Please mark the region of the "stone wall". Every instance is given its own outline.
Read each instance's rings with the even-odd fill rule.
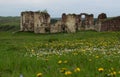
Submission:
[[[48,13],[38,12],[26,11],[28,12],[22,12],[21,15],[21,31],[34,31],[34,33],[50,33],[48,32],[53,33],[66,32],[71,33],[75,33],[75,32],[84,28],[84,30],[88,30],[93,28],[92,27],[94,21],[93,14],[89,15],[90,14],[83,13],[76,15],[78,14],[67,14],[63,13],[62,15],[62,19],[58,21],[56,21],[58,22],[54,24],[50,24],[50,15]],[[84,15],[85,15],[85,22],[83,23],[81,16]],[[81,26],[84,25],[84,27]]]
[[[95,25],[95,30],[98,31],[120,31],[120,16],[111,18],[107,18],[107,15],[104,13],[102,13],[98,15],[98,17],[97,21]]]
[[[50,32],[49,27],[50,29],[50,15],[47,13],[39,12],[35,12],[34,15],[34,32],[37,33],[49,33]]]
[[[51,29],[50,32],[53,33],[64,32],[71,33],[75,33],[78,29],[79,22],[78,17],[79,16],[74,14],[70,14],[66,15],[64,12],[62,15],[62,19],[60,20],[56,23],[51,25]]]
[[[20,30],[23,31],[34,31],[34,33],[45,33],[49,32],[50,24],[50,15],[48,13],[38,12],[26,11],[28,12],[22,12],[21,15],[21,23]]]
[[[64,30],[69,33],[73,33],[76,32],[77,23],[76,19],[76,15],[74,14],[70,14],[66,15],[65,12],[62,16],[62,25],[64,26]]]
[[[115,17],[110,19],[107,19],[101,22],[100,26],[100,30],[98,31],[120,31],[120,15],[119,17]]]
[[[84,15],[85,15],[85,17],[84,21],[81,21],[81,25],[84,29],[85,30],[94,30],[94,15],[92,14],[82,13],[81,12],[80,17],[82,20],[81,16]]]
[[[97,21],[94,21],[94,15],[92,14],[83,13],[79,14],[67,14],[63,13],[62,16],[61,20],[59,20],[55,23],[54,24],[50,24],[51,18],[50,20],[50,15],[48,13],[44,12],[39,12],[25,11],[27,12],[22,12],[21,15],[21,20],[20,31],[31,31],[35,33],[61,33],[59,32],[75,33],[76,31],[83,30],[88,30],[105,31],[119,31],[120,29],[120,17],[116,17],[109,19],[107,19],[107,15],[104,13],[99,14],[98,17]],[[85,18],[83,19],[82,17],[84,14]]]
[[[22,12],[21,15],[21,20],[20,31],[34,31],[34,12],[30,11],[28,12]]]
[[[88,14],[84,13],[78,14],[67,14],[67,16],[64,12],[62,15],[62,23],[65,27],[66,32],[71,33],[72,32],[73,33],[79,30],[91,30],[92,29],[93,31],[94,27],[94,18],[93,14]],[[85,19],[83,21],[82,19],[82,15],[85,15]]]
[[[55,24],[51,24],[50,29],[50,33],[57,33],[64,32],[62,26],[62,22],[61,21],[57,21]]]
[[[107,15],[104,13],[102,13],[98,15],[98,21],[104,21],[102,20],[107,19]]]

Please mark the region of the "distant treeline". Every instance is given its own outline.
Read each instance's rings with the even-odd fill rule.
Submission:
[[[4,17],[0,16],[0,31],[15,31],[19,30],[20,21],[20,17],[14,17],[8,16],[10,17]]]
[[[19,31],[20,27],[20,17],[19,16],[13,17],[12,16],[6,17],[0,16],[0,31]],[[58,21],[59,20],[61,19],[59,18],[51,18],[51,22],[52,24]]]
[[[20,17],[16,16],[17,17],[8,16],[10,17],[4,17],[0,16],[0,23],[13,22],[19,22],[20,21]]]

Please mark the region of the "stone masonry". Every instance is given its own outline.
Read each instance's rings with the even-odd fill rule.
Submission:
[[[91,15],[85,13],[77,14],[79,15],[73,14],[67,14],[63,13],[62,15],[62,19],[56,23],[55,22],[54,27],[52,24],[51,31],[50,29],[51,33],[59,32],[63,32],[74,33],[79,30],[83,30],[81,29],[86,30],[93,30],[94,28],[94,21],[93,14],[89,14]],[[83,15],[85,15],[85,20],[83,21],[81,17]]]
[[[76,31],[77,24],[78,22],[76,20],[77,15],[73,14],[70,14],[66,15],[65,12],[62,16],[62,25],[63,25],[65,29],[64,30],[69,33],[75,33]]]
[[[39,12],[25,11],[27,12],[22,12],[21,15],[21,20],[20,31],[31,31],[35,33],[61,33],[59,32],[75,33],[76,31],[83,30],[88,30],[105,31],[119,31],[120,29],[120,16],[118,17],[110,18],[108,19],[106,14],[104,13],[99,14],[97,20],[98,21],[94,21],[94,15],[92,14],[83,13],[77,14],[67,14],[63,13],[62,16],[61,20],[59,20],[55,23],[53,24],[49,24],[51,23],[50,20],[51,22],[50,15],[46,12]],[[86,16],[85,17],[83,20],[82,16]]]
[[[39,12],[35,12],[34,15],[34,32],[37,33],[49,33],[50,32],[49,27],[50,29],[50,15],[47,13]]]
[[[30,11],[28,12],[22,12],[21,15],[21,20],[20,31],[34,31],[34,12]]]
[[[22,12],[21,15],[21,24],[20,28],[22,28],[19,30],[24,31],[34,31],[34,33],[45,33],[49,32],[50,24],[50,15],[48,13],[38,12],[26,11],[28,12]]]
[[[115,17],[107,19],[104,20],[99,22],[99,26],[98,24],[96,25],[100,28],[96,31],[120,31],[120,16],[116,17]]]

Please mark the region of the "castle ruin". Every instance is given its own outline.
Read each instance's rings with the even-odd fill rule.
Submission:
[[[34,12],[30,11],[28,12],[22,12],[21,15],[21,26],[20,27],[21,31],[31,31],[35,33],[44,33],[49,32],[50,24],[50,15],[48,13],[38,12]]]
[[[95,22],[94,15],[92,14],[83,13],[79,14],[67,14],[63,13],[60,21],[59,19],[56,23],[52,24],[51,23],[50,15],[46,12],[39,12],[25,11],[27,12],[22,12],[21,15],[21,20],[20,31],[31,31],[35,33],[61,33],[59,32],[75,33],[76,31],[83,30],[88,30],[105,31],[119,31],[120,29],[120,17],[116,17],[109,19],[107,19],[107,15],[104,13],[99,14],[97,19]],[[83,20],[82,16],[86,16],[85,17]]]
[[[98,15],[98,19],[95,25],[95,30],[98,31],[120,31],[120,16],[116,17],[108,18],[107,20],[107,17],[105,13],[100,14]]]

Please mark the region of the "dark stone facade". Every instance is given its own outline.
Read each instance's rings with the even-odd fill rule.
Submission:
[[[119,17],[115,17],[110,19],[107,19],[101,22],[101,30],[99,31],[120,31],[120,15]]]

